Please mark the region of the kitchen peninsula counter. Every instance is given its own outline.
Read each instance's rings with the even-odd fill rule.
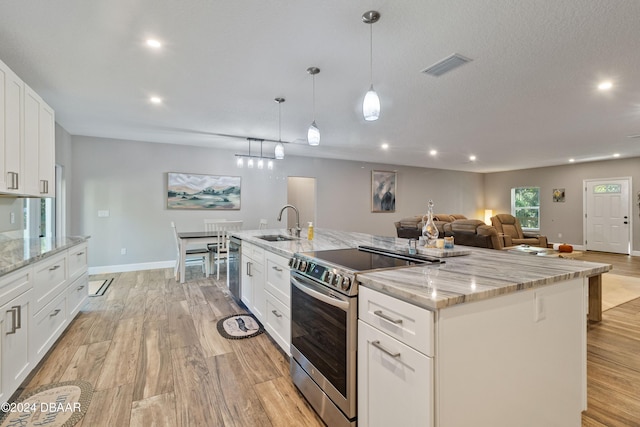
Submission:
[[[596,277],[610,270],[611,265],[571,259],[515,254],[504,251],[465,247],[467,255],[442,257],[444,264],[437,266],[417,266],[359,274],[358,279],[362,285],[430,310],[436,310],[455,305],[492,298],[522,290],[535,288],[577,278]],[[269,242],[257,237],[263,235],[287,235],[287,229],[271,229],[267,230],[244,230],[231,233],[236,237],[283,256],[290,257],[295,253],[348,248],[364,245],[396,250],[408,250],[408,239],[316,228],[314,239],[310,241],[304,237],[289,241]],[[435,256],[436,250],[422,249],[420,254]]]
[[[90,236],[67,236],[69,237],[51,238],[0,239],[0,276],[8,274],[14,271],[64,251],[74,246],[87,241]]]

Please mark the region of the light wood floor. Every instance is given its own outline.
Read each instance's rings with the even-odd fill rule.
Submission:
[[[87,427],[156,426],[323,426],[321,422],[290,381],[288,359],[265,334],[250,339],[228,340],[221,337],[216,329],[217,319],[238,312],[244,312],[227,293],[223,281],[217,282],[213,279],[195,279],[181,285],[174,280],[172,270],[165,269],[96,276],[91,278],[115,277],[104,297],[90,297],[88,303],[30,378],[25,383],[25,391],[56,382],[80,379],[90,382],[95,389],[87,414],[77,426]],[[198,276],[198,268],[189,268],[188,274]]]
[[[291,383],[288,372],[288,361],[266,334],[246,340],[225,340],[218,335],[215,326],[216,320],[229,314],[242,311],[226,292],[223,280],[203,279],[197,268],[188,268],[189,280],[185,285],[176,284],[169,269],[115,274],[107,276],[116,278],[105,296],[92,298],[34,373],[25,383],[25,390],[60,381],[83,379],[93,384],[95,391],[88,412],[78,426],[322,426],[322,423]],[[602,323],[588,326],[588,410],[583,416],[582,427],[606,427],[640,426],[640,298],[604,312]],[[612,263],[616,274],[640,275],[640,262],[636,258],[588,252],[582,260]]]

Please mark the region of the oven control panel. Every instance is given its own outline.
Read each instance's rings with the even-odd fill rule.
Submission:
[[[316,262],[295,258],[291,258],[289,265],[293,270],[297,270],[305,275],[325,284],[333,288],[341,290],[343,293],[352,294],[351,289],[353,281],[349,274],[336,268],[320,264]]]

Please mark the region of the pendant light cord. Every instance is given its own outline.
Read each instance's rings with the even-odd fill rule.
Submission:
[[[370,23],[370,71],[370,82],[372,86],[373,76],[373,52],[372,41],[373,23]]]
[[[278,141],[281,142],[281,102],[278,102],[279,108],[279,137]]]
[[[313,118],[315,122],[315,112],[316,114],[315,105],[315,74],[313,74],[312,76],[313,98]]]

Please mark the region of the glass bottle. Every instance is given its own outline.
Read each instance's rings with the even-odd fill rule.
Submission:
[[[423,218],[423,222],[422,235],[426,243],[426,247],[435,247],[439,234],[438,230],[433,219],[433,208],[434,204],[432,200],[429,200],[428,205],[428,210],[427,215]]]

